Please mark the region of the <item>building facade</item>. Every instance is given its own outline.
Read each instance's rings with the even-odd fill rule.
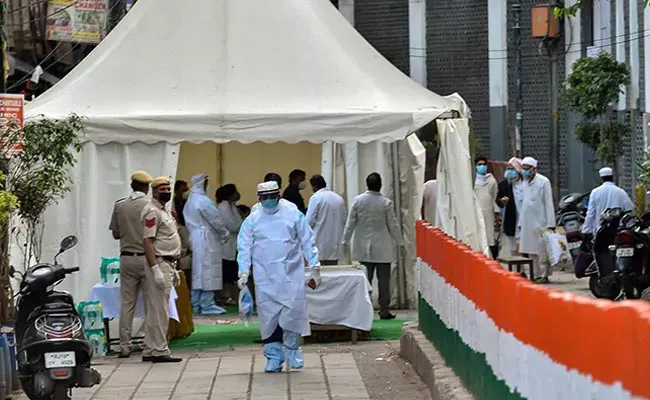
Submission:
[[[541,40],[532,36],[532,7],[549,2],[541,0],[339,0],[334,3],[373,46],[398,68],[433,91],[442,95],[458,92],[466,100],[472,111],[475,134],[480,143],[481,152],[495,159],[504,160],[515,154],[515,103],[516,89],[513,3],[521,3],[522,83],[522,112],[521,154],[538,158],[540,171],[551,178],[551,165],[559,165],[559,182],[553,182],[561,193],[587,191],[597,184],[598,162],[594,153],[576,140],[573,130],[580,119],[560,104],[558,109],[559,141],[557,161],[552,158],[551,127],[551,97],[550,60],[540,49]],[[628,190],[632,190],[636,177],[636,165],[642,158],[647,142],[649,117],[645,106],[650,103],[650,79],[646,79],[645,61],[650,59],[650,35],[646,34],[645,25],[650,26],[650,9],[643,7],[643,0],[586,0],[584,6],[575,17],[568,18],[562,25],[563,38],[558,50],[557,79],[561,85],[577,58],[602,51],[609,51],[620,61],[626,61],[631,68],[632,82],[625,90],[618,103],[619,117],[627,119],[632,125],[632,134],[626,140],[620,165],[621,183]],[[566,0],[568,6],[577,0]]]

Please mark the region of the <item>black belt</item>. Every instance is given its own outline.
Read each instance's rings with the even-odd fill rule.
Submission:
[[[165,261],[172,263],[176,263],[178,260],[178,258],[170,256],[162,256],[158,257]]]
[[[121,252],[120,254],[121,256],[134,257],[140,257],[145,256],[145,253],[127,252]]]

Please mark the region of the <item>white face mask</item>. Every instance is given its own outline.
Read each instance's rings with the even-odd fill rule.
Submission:
[[[298,189],[300,190],[304,190],[306,187],[306,181],[303,181],[298,184]]]

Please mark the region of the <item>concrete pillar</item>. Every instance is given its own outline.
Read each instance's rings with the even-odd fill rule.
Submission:
[[[628,92],[630,104],[630,108],[637,111],[639,107],[640,83],[640,38],[643,34],[639,32],[639,21],[638,4],[637,0],[629,0],[629,16],[630,38],[630,50],[629,59],[631,75],[631,84]]]
[[[489,82],[490,128],[490,138],[491,158],[499,160],[506,160],[510,157],[508,126],[508,115],[507,106],[508,102],[507,61],[507,47],[509,27],[507,22],[508,2],[501,0],[488,0],[488,20]]]
[[[645,83],[644,88],[644,124],[643,128],[644,134],[644,148],[648,149],[649,142],[650,130],[648,125],[650,122],[650,113],[648,112],[650,108],[650,69],[648,63],[650,63],[650,35],[643,35],[643,31],[641,33],[644,43],[644,62],[645,66],[644,71],[645,76],[644,83]],[[643,11],[644,28],[647,29],[650,25],[650,8],[646,7]]]
[[[427,64],[426,21],[426,0],[409,0],[409,36],[410,58],[410,74],[411,78],[425,87],[427,87]]]
[[[615,48],[616,60],[619,62],[626,62],[627,59],[626,54],[626,45],[625,14],[625,8],[624,3],[628,0],[616,0],[615,7],[615,20],[616,24],[615,31]],[[623,84],[621,87],[622,92],[620,93],[617,108],[620,112],[624,112],[627,108],[627,87]]]

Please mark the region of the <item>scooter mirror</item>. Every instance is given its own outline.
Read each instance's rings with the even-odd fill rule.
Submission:
[[[76,236],[72,235],[66,237],[61,241],[60,246],[60,253],[64,252],[72,248],[78,244],[78,240]]]

